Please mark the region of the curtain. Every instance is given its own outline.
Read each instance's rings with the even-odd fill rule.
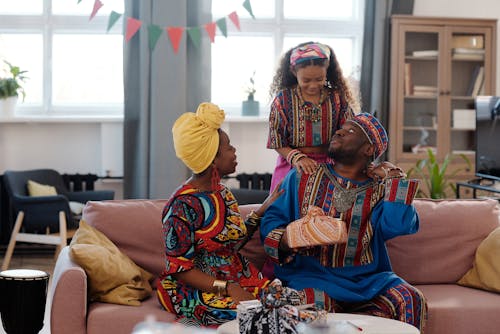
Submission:
[[[175,53],[164,30],[153,51],[149,48],[148,26],[153,24],[165,29],[167,26],[180,27],[190,27],[201,26],[211,20],[211,1],[197,0],[175,1],[153,0],[125,0],[125,17],[131,17],[142,21],[142,27],[129,42],[124,42],[124,94],[125,98],[124,123],[124,198],[168,198],[175,189],[188,175],[187,169],[176,157],[173,147],[171,128],[178,116],[187,111],[194,111],[200,102],[210,100],[210,81],[211,73],[210,42],[208,38],[202,38],[199,48],[192,44],[184,30],[178,52]]]
[[[390,57],[390,12],[393,0],[385,0],[373,1],[367,0],[365,3],[365,14],[363,44],[360,86],[361,99],[363,111],[373,114],[381,120],[387,130],[388,118],[388,100],[390,69],[389,65]]]

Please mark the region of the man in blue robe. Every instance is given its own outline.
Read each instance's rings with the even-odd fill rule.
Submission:
[[[412,202],[418,187],[418,181],[405,179],[402,170],[387,162],[381,164],[374,169],[370,163],[379,158],[386,151],[388,142],[387,134],[380,121],[368,113],[361,113],[348,120],[333,136],[328,150],[332,163],[320,164],[316,172],[310,174],[294,169],[289,172],[281,186],[286,192],[268,208],[262,220],[260,230],[266,252],[274,264],[274,273],[285,285],[301,291],[305,303],[315,303],[332,312],[364,313],[398,320],[409,323],[422,330],[426,316],[426,304],[423,294],[393,272],[384,241],[397,236],[415,233],[419,226],[419,219]],[[310,206],[320,207],[327,215],[344,220],[347,228],[347,243],[334,244],[291,249],[288,245],[287,224],[305,216]]]

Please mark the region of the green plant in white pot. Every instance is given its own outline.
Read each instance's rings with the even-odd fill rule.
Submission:
[[[422,179],[426,189],[419,188],[418,196],[435,199],[447,198],[446,191],[451,189],[454,193],[456,189],[456,185],[449,180],[464,168],[457,168],[452,171],[448,171],[449,164],[456,158],[459,157],[465,161],[469,170],[471,167],[471,163],[467,156],[463,154],[453,155],[455,154],[447,154],[440,166],[435,154],[432,149],[428,149],[426,158],[418,160],[415,166],[408,171],[408,175],[409,177],[416,173],[420,179]]]
[[[0,110],[5,114],[12,114],[16,104],[19,95],[22,95],[23,102],[26,95],[25,91],[22,85],[27,78],[24,74],[28,71],[23,71],[17,66],[15,66],[8,62],[4,60],[4,62],[8,67],[4,74],[0,78]]]
[[[242,115],[247,116],[255,116],[259,114],[259,102],[255,100],[255,95],[256,91],[255,86],[255,70],[249,80],[250,84],[246,87],[245,91],[248,95],[247,96],[247,100],[242,102]]]

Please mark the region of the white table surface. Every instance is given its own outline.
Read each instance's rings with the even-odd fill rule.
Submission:
[[[409,324],[391,319],[384,318],[366,315],[343,313],[329,313],[327,316],[327,322],[330,328],[329,333],[342,334],[419,334],[420,332],[417,328]],[[238,320],[234,320],[221,325],[217,330],[217,334],[239,334]],[[361,331],[351,324],[353,324],[361,328]]]

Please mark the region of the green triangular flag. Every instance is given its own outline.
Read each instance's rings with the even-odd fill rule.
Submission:
[[[117,21],[117,20],[123,15],[114,11],[111,11],[108,21],[107,32],[109,32],[109,31]]]
[[[225,37],[227,37],[227,27],[226,20],[224,17],[216,21],[216,23],[219,28],[224,36]]]
[[[245,0],[243,4],[243,6],[249,13],[252,17],[254,20],[255,18],[255,17],[253,13],[251,5],[250,0]]]
[[[200,44],[201,39],[201,35],[200,30],[198,27],[191,27],[193,28],[188,28],[187,31],[190,38],[194,45],[198,48]]]
[[[148,26],[149,46],[152,51],[155,49],[157,42],[161,35],[163,31],[163,29],[156,25],[152,24]]]

